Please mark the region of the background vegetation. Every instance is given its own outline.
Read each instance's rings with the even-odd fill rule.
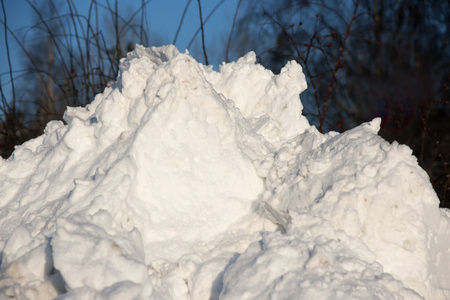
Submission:
[[[305,116],[323,132],[331,130],[342,131],[377,117],[382,117],[381,136],[391,142],[395,140],[411,147],[420,164],[427,172],[443,206],[450,207],[450,23],[450,4],[444,0],[343,0],[339,1],[261,0],[239,0],[219,50],[214,51],[221,61],[233,60],[251,50],[257,53],[259,62],[276,73],[289,60],[295,60],[301,64],[307,77],[309,89],[302,95]],[[14,146],[41,134],[46,123],[53,119],[61,119],[66,106],[86,105],[116,77],[120,58],[133,49],[135,43],[151,46],[146,18],[149,1],[141,1],[139,9],[126,15],[119,13],[117,2],[91,0],[88,15],[80,15],[73,0],[64,0],[64,12],[58,9],[62,5],[51,0],[37,2],[27,1],[36,18],[33,25],[20,35],[8,27],[8,16],[2,1],[3,17],[0,21],[5,31],[5,41],[9,54],[8,40],[13,39],[23,51],[24,57],[22,66],[9,66],[8,83],[13,87],[10,94],[1,89],[0,118],[0,154],[6,158],[12,153]],[[186,7],[196,4],[199,11],[198,43],[201,43],[201,60],[208,63],[208,49],[214,48],[205,31],[208,19],[215,15],[202,13],[201,0],[181,2]],[[194,20],[184,20],[184,13],[178,26]]]

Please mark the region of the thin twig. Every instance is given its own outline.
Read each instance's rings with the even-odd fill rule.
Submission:
[[[55,47],[60,57],[60,59],[64,58],[64,55],[63,55],[55,36],[50,28],[48,24],[44,19],[41,13],[30,1],[31,0],[25,0],[30,6],[38,16],[45,28],[47,32],[55,44]],[[66,72],[69,72],[66,65],[65,66],[64,62],[61,62],[62,66],[64,67]]]
[[[188,0],[188,1],[185,7],[178,27],[172,44],[175,45],[175,44],[177,40],[178,35],[181,29],[185,16],[187,12],[187,10],[192,0]]]
[[[229,62],[229,53],[231,42],[232,37],[236,21],[240,5],[241,5],[242,0],[239,0],[233,19],[233,21],[229,36],[226,49],[225,57],[225,61],[228,62]]]
[[[149,35],[150,31],[148,22],[147,9],[147,5],[151,0],[146,1],[142,0],[141,11],[141,26],[140,30],[142,35],[141,38],[141,43],[145,46],[149,46]],[[143,20],[145,20],[145,26],[144,28],[144,24]],[[145,37],[145,41],[144,39]]]
[[[322,113],[319,117],[319,131],[323,133],[323,127],[325,118],[327,114],[329,101],[330,101],[333,89],[333,87],[336,82],[337,71],[341,68],[341,62],[346,43],[348,39],[352,25],[356,15],[357,10],[361,1],[359,0],[355,3],[355,7],[353,12],[352,17],[348,25],[341,48],[340,48],[338,57],[336,61],[332,76],[328,89],[326,98],[324,100]]]
[[[205,64],[208,65],[209,65],[205,46],[204,34],[204,30],[202,14],[201,2],[202,1],[198,0],[199,12],[200,23],[202,35],[202,46],[205,60]]]
[[[5,45],[6,47],[8,64],[10,77],[11,82],[13,99],[12,100],[12,112],[13,118],[12,122],[14,122],[15,117],[16,111],[15,113],[16,100],[15,87],[14,82],[14,78],[12,73],[12,69],[10,53],[8,38],[7,33],[8,35],[7,18],[3,0],[1,0],[2,9],[3,13],[4,20],[5,40]],[[14,128],[14,123],[13,124],[13,130]]]
[[[317,87],[313,76],[307,62],[311,47],[308,47],[307,50],[306,57],[303,56],[302,53],[298,47],[298,43],[294,40],[293,36],[288,33],[283,25],[264,9],[263,10],[263,14],[270,18],[282,31],[282,33],[286,36],[287,36],[295,50],[297,55],[297,59],[296,60],[297,62],[301,61],[310,80],[313,87],[314,96],[316,103],[318,111],[318,115],[320,115],[321,106],[320,105]],[[312,44],[312,41],[314,37],[310,37],[310,44]]]
[[[214,13],[225,1],[226,0],[221,0],[212,10],[206,18],[203,23],[205,25],[208,21],[210,18]],[[194,34],[187,47],[189,49],[197,36],[201,29],[202,28],[198,28],[196,32]]]

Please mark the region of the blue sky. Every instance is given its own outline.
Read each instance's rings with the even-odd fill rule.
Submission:
[[[184,10],[188,0],[151,0],[147,5],[147,19],[151,40],[159,44],[172,44]],[[222,42],[228,35],[230,31],[233,17],[239,0],[225,0],[211,17],[205,27],[205,37],[210,64],[217,66],[223,59],[223,47]],[[25,0],[4,0],[7,22],[11,29],[20,34],[20,29],[32,25],[36,17]],[[191,0],[187,13],[175,45],[183,52],[186,48],[200,25],[199,18],[198,4],[197,0]],[[0,74],[4,92],[8,94],[9,70],[6,52],[4,27],[0,26]],[[21,50],[8,32],[8,38],[13,70],[21,70]],[[119,1],[119,11],[125,14],[136,11],[141,4],[141,0],[130,0],[128,1]],[[207,17],[210,13],[222,0],[201,0],[203,19]],[[201,51],[200,34],[189,50],[194,57],[203,62],[203,56]],[[78,12],[87,15],[88,10],[91,0],[75,0]],[[66,0],[60,0],[61,10],[65,7]],[[3,11],[0,11],[0,19],[4,21]],[[107,0],[98,0],[97,3],[106,3]],[[109,0],[110,4],[114,6],[114,0]],[[38,1],[31,1],[38,4]]]

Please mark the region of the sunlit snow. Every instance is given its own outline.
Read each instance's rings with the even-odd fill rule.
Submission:
[[[439,201],[426,175],[407,146],[387,142],[377,135],[381,120],[376,119],[341,134],[333,132],[322,134],[303,117],[299,94],[307,88],[301,65],[290,61],[277,76],[257,63],[255,54],[251,52],[236,62],[221,65],[218,72],[197,62],[187,53],[181,53],[173,46],[145,48],[138,46],[122,60],[117,81],[85,107],[67,108],[64,118],[67,125],[59,121],[49,122],[43,135],[18,147],[8,160],[0,160],[0,299],[180,299],[450,299],[450,211],[438,208]]]

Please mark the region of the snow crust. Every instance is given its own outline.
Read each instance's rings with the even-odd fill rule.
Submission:
[[[252,52],[235,62],[221,65],[218,72],[197,62],[187,53],[181,53],[173,46],[145,48],[138,45],[121,63],[117,81],[85,107],[68,107],[64,117],[66,125],[59,121],[49,122],[43,135],[18,147],[9,160],[0,160],[0,299],[376,299],[450,299],[450,211],[438,208],[438,200],[428,178],[407,146],[387,142],[378,136],[380,120],[376,119],[343,133],[320,134],[303,116],[299,94],[307,88],[301,65],[290,61],[277,76],[257,64]]]

